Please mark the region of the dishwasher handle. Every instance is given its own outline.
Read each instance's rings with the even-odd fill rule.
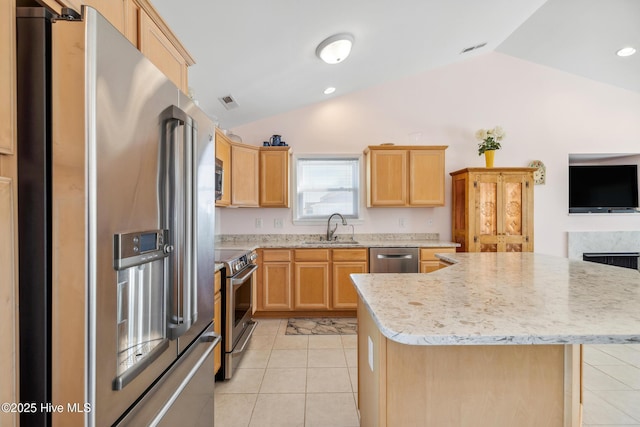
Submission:
[[[410,254],[377,254],[377,258],[380,259],[412,259],[414,255]]]

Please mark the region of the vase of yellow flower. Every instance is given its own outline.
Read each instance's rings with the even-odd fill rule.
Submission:
[[[492,129],[479,129],[475,135],[477,140],[482,141],[478,145],[478,155],[485,154],[485,163],[487,168],[493,167],[495,151],[501,148],[501,144],[500,143],[506,135],[503,129],[499,126],[496,126]]]

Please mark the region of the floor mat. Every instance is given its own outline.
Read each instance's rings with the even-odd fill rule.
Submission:
[[[290,318],[287,323],[286,335],[350,335],[357,334],[357,318]]]

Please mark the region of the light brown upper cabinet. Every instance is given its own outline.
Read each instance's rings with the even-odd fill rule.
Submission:
[[[260,162],[259,181],[260,207],[274,207],[287,208],[290,206],[289,201],[289,169],[290,147],[281,147],[277,146],[260,148]]]
[[[367,190],[367,207],[420,207],[443,206],[445,202],[444,175],[446,146],[405,146],[383,145],[381,146],[370,146],[364,151],[366,158]]]
[[[259,147],[239,143],[231,142],[231,205],[241,207],[255,207],[259,206],[259,192],[258,183],[259,161]]]
[[[38,2],[59,14],[63,7],[68,7],[80,13],[83,4],[94,8],[100,13],[125,36],[171,80],[174,84],[184,92],[188,94],[188,67],[195,63],[193,58],[180,42],[152,5],[149,0],[38,0]]]
[[[466,252],[533,252],[533,172],[536,168],[466,168],[452,173],[452,232],[453,240],[462,245],[457,251]]]
[[[139,40],[140,44],[139,48],[142,53],[148,58],[177,86],[185,93],[188,93],[188,66],[187,61],[183,58],[167,36],[162,32],[160,28],[151,18],[147,13],[140,13]]]

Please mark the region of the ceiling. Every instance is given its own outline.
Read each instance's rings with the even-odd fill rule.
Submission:
[[[640,53],[627,58],[618,58],[614,52],[630,44],[640,51],[640,0],[464,0],[347,0],[246,0],[242,1],[202,0],[152,0],[155,7],[197,62],[190,68],[189,84],[202,109],[218,119],[221,127],[230,128],[366,88],[494,51],[504,53],[631,90],[640,92]],[[327,65],[315,56],[315,48],[325,37],[347,31],[356,37],[352,53],[343,63]],[[239,106],[227,111],[218,98],[231,95]],[[463,54],[462,49],[487,42],[486,46]],[[323,91],[331,85],[337,89],[332,95],[324,95]]]

